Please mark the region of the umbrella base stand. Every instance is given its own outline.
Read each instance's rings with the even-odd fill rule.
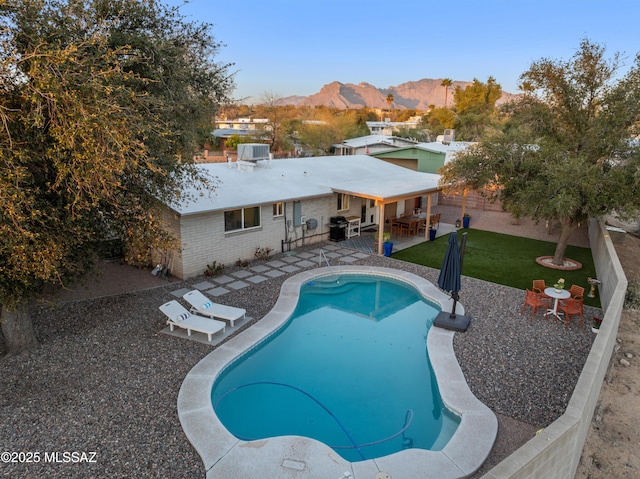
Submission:
[[[451,318],[451,312],[441,312],[435,317],[434,325],[441,328],[461,332],[465,332],[469,325],[471,317],[458,314]]]

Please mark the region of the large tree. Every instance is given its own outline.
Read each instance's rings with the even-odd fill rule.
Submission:
[[[475,78],[472,83],[464,88],[457,86],[454,91],[455,107],[453,108],[456,118],[454,124],[457,138],[469,141],[478,141],[492,128],[496,126],[498,117],[496,105],[502,94],[501,86],[497,83],[493,77],[489,77],[486,84]]]
[[[554,265],[562,265],[568,239],[577,226],[593,218],[613,212],[633,214],[640,208],[640,150],[638,144],[640,113],[640,56],[625,74],[621,74],[620,53],[607,58],[602,46],[584,39],[574,56],[568,61],[545,59],[534,62],[521,78],[524,93],[521,98],[505,107],[507,120],[503,131],[483,140],[476,146],[459,155],[442,169],[442,185],[450,189],[468,187],[485,190],[491,199],[500,199],[506,210],[538,220],[549,220],[560,224],[561,230],[553,261]]]
[[[346,139],[369,135],[370,131],[366,124],[368,111],[362,110],[354,110],[338,111],[330,109],[320,109],[314,112],[313,118],[306,119],[312,121],[300,121],[296,127],[298,140],[304,151],[309,154],[327,155],[332,153],[334,144],[340,143]]]
[[[28,351],[37,345],[29,314],[29,302],[47,286],[66,286],[90,267],[89,261],[104,238],[117,237],[126,242],[129,259],[146,261],[151,247],[164,247],[171,239],[163,232],[160,217],[162,204],[179,198],[179,193],[188,182],[206,187],[206,182],[189,163],[197,146],[210,131],[216,105],[226,100],[233,83],[225,65],[212,62],[221,44],[214,42],[208,25],[186,22],[179,12],[151,0],[6,0],[0,4],[0,292],[2,330],[8,354]]]
[[[423,121],[429,128],[431,135],[436,136],[442,134],[445,129],[455,129],[456,139],[467,141],[479,141],[487,131],[491,131],[499,125],[496,103],[502,93],[501,86],[490,76],[488,81],[484,83],[476,79],[466,87],[456,86],[453,94],[455,101],[453,108],[439,107],[432,107]]]
[[[292,105],[282,104],[282,98],[279,94],[269,91],[265,91],[261,96],[259,104],[254,106],[254,112],[257,118],[266,118],[267,122],[264,129],[260,130],[260,135],[269,141],[271,151],[275,153],[280,153],[290,151],[292,147],[291,137],[290,133],[291,129],[290,124],[298,117],[299,113],[296,107]]]

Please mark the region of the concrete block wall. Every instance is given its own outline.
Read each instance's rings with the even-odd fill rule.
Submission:
[[[604,313],[602,325],[595,339],[589,355],[564,414],[532,439],[484,475],[482,479],[528,479],[532,478],[573,479],[577,469],[598,400],[602,384],[611,358],[624,305],[624,299],[627,286],[627,281],[604,223],[592,219],[589,225],[589,233],[592,252],[598,278],[602,283],[599,290]]]
[[[342,213],[337,213],[337,198],[335,194],[331,196],[321,197],[304,201],[301,204],[301,215],[308,219],[315,219],[318,227],[314,230],[309,230],[302,226],[290,227],[286,238],[282,237],[282,241],[291,240],[291,249],[304,245],[329,239],[329,225],[330,217],[344,214]],[[292,219],[294,206],[292,201],[285,204],[285,211],[288,219]],[[280,243],[278,243],[278,253],[280,250]],[[284,249],[289,249],[287,244]]]
[[[330,216],[342,216],[346,217],[355,216],[360,217],[361,213],[362,201],[366,201],[359,197],[349,197],[349,207],[347,210],[337,211],[337,195],[334,195],[329,205]],[[326,218],[327,224],[330,218]]]
[[[224,217],[218,213],[214,214],[206,214],[182,216],[180,220],[181,244],[182,275],[178,277],[184,279],[204,273],[207,264],[211,264],[214,260],[218,263],[225,264],[211,251],[211,246],[218,243],[223,232],[224,224]]]
[[[301,201],[301,214],[307,219],[316,219],[318,223],[316,230],[308,230],[302,226],[288,225],[287,220],[293,220],[293,202],[286,202],[284,206],[285,215],[273,217],[273,204],[261,205],[261,226],[256,228],[231,232],[224,232],[224,212],[216,212],[182,216],[174,234],[180,240],[181,250],[173,252],[174,260],[173,275],[183,279],[203,274],[207,265],[214,261],[226,265],[234,265],[238,259],[251,261],[255,259],[256,248],[271,248],[273,254],[281,252],[282,242],[289,238],[296,241],[291,242],[291,249],[328,239],[330,217],[338,215],[345,216],[360,216],[361,198],[350,198],[349,210],[337,212],[337,194]]]
[[[283,217],[273,217],[272,210],[272,205],[261,205],[261,227],[239,231],[229,232],[224,232],[224,212],[216,212],[204,214],[182,216],[181,221],[181,240],[182,275],[183,279],[203,274],[207,264],[212,264],[215,260],[218,264],[231,265],[240,259],[250,261],[255,259],[256,248],[270,248],[276,252],[280,252],[280,239],[284,237],[285,226]]]
[[[162,223],[166,231],[178,245],[181,244],[180,221],[179,215],[173,211],[166,208],[162,213]],[[168,260],[168,264],[171,274],[178,277],[182,277],[182,263],[181,252],[179,249],[171,250]],[[165,260],[163,252],[157,251],[153,254],[152,260],[154,264],[160,264]]]

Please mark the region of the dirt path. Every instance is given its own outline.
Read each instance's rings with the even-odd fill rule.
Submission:
[[[640,478],[640,310],[625,310],[622,316],[611,367],[602,388],[599,401],[576,475],[576,479],[607,479]],[[632,235],[627,233],[625,240],[615,243],[616,250],[628,280],[640,279],[640,240]]]

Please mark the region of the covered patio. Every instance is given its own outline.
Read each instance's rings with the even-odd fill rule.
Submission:
[[[385,213],[385,209],[390,205],[405,201],[409,201],[424,197],[427,197],[427,205],[422,210],[426,215],[427,219],[431,217],[433,204],[433,195],[438,193],[439,189],[438,184],[440,176],[436,174],[424,173],[409,172],[400,182],[396,177],[392,184],[383,177],[353,180],[335,181],[332,187],[334,192],[372,200],[377,208],[377,232],[384,233],[391,233],[391,222],[387,222],[388,217]],[[408,241],[397,241],[398,246],[403,243],[407,246],[429,240],[428,228],[424,228],[424,235],[417,234],[405,237]],[[361,249],[358,245],[363,245],[367,238],[362,236],[358,238],[352,238],[347,241],[353,241],[354,247]],[[383,242],[379,240],[376,244],[376,250],[373,252],[373,242],[371,242],[371,252],[383,255]],[[408,210],[413,211],[414,207],[410,206]]]
[[[377,232],[364,230],[359,236],[348,239],[340,243],[341,246],[354,249],[371,254],[378,254],[378,248],[373,249],[377,244]],[[403,235],[398,235],[392,234],[391,241],[393,244],[393,251],[397,251],[411,247],[429,240],[428,234],[418,234],[409,236]],[[457,229],[453,223],[447,223],[441,222],[439,226],[436,230],[436,238],[447,235]],[[436,214],[437,208],[431,214]]]

